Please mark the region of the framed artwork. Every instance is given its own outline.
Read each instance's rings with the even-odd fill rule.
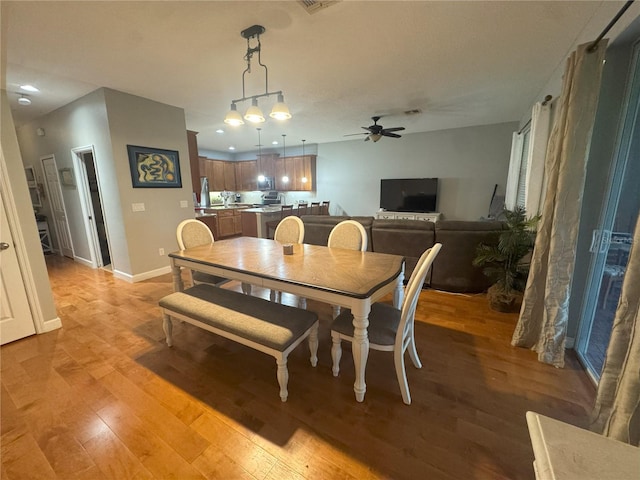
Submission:
[[[180,172],[179,157],[178,151],[168,150],[146,147],[127,145],[128,154],[132,179],[133,188],[182,188]]]
[[[70,168],[60,168],[59,170],[60,180],[62,185],[65,186],[71,187],[75,187],[75,183],[74,174],[73,170]]]

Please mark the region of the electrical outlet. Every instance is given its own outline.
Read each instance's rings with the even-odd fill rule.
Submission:
[[[159,248],[159,254],[160,256],[164,256],[165,255],[165,251],[164,248]]]
[[[187,208],[188,206],[188,201],[186,200],[181,200],[180,203],[180,207],[183,208]]]
[[[132,206],[132,211],[136,212],[145,211],[145,204],[143,203],[133,203]]]

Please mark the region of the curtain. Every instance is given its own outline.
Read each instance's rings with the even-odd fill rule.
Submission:
[[[540,102],[537,102],[532,109],[531,136],[527,166],[525,208],[528,217],[534,216],[540,213],[541,203],[543,199],[543,187],[545,159],[550,131],[550,120],[551,104],[544,105]]]
[[[639,320],[640,298],[640,251],[637,247],[640,241],[640,217],[636,227],[620,299],[613,324],[610,340],[597,393],[595,405],[591,417],[590,429],[609,437],[635,445],[640,444],[640,325]]]
[[[587,158],[594,121],[606,44],[601,42],[595,52],[587,52],[588,44],[581,45],[568,57],[554,125],[547,149],[545,164],[547,179],[547,188],[531,264],[531,268],[524,294],[520,317],[512,338],[512,345],[531,348],[538,352],[538,360],[559,367],[564,366],[564,353],[569,301],[573,271]]]
[[[519,132],[514,132],[512,138],[512,143],[510,160],[505,195],[505,208],[511,210],[515,209],[517,201],[518,184],[518,180],[522,155],[523,134]]]

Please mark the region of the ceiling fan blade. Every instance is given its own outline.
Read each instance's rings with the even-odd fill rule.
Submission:
[[[391,128],[385,128],[384,131],[387,132],[393,132],[398,131],[405,130],[405,127],[395,127]]]
[[[350,136],[365,135],[369,135],[369,133],[361,132],[362,133],[346,134],[343,136]]]
[[[370,140],[370,136],[367,136],[364,140],[365,142]]]
[[[396,134],[394,133],[390,133],[386,131],[383,131],[381,134],[381,135],[389,137],[397,138],[401,138],[401,135]]]

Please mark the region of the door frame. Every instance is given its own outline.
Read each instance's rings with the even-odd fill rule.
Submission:
[[[104,217],[103,198],[101,191],[99,174],[96,165],[96,159],[94,145],[86,145],[88,146],[76,147],[71,150],[79,196],[83,217],[83,222],[90,250],[92,268],[99,268],[104,266],[102,256],[100,252],[100,244],[95,220],[89,220],[95,217],[94,206],[91,198],[85,162],[82,156],[86,153],[92,154],[98,187],[98,194],[103,212]],[[107,222],[105,217],[105,231],[110,257],[111,251]]]

